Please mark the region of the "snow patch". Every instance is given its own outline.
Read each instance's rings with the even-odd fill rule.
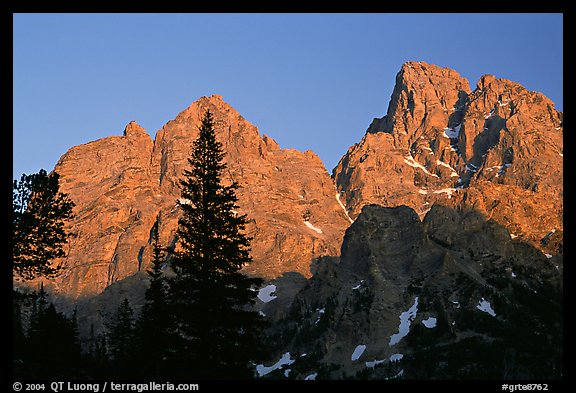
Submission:
[[[518,235],[511,233],[510,234],[511,239],[514,239],[518,237]]]
[[[326,313],[325,312],[325,308],[321,308],[323,309],[317,309],[316,311],[318,312],[318,316],[315,322],[315,326],[320,321],[322,314]],[[306,355],[305,353],[304,356]]]
[[[545,253],[547,254],[543,254],[549,259],[553,257],[553,255],[549,254]]]
[[[340,197],[340,193],[336,193],[336,199],[338,203],[342,209],[345,213],[346,216],[350,222],[351,223],[353,223],[355,221],[350,218],[346,209],[342,202],[341,203]]]
[[[266,303],[271,301],[277,298],[277,296],[272,294],[276,291],[276,286],[272,284],[269,285],[260,289],[257,296],[262,302]]]
[[[435,328],[437,324],[437,319],[433,317],[430,317],[425,320],[422,320],[422,322],[426,328],[432,329],[430,328]]]
[[[504,163],[506,164],[501,165],[497,174],[497,177],[505,173],[507,168],[508,168],[513,164],[509,163]]]
[[[394,379],[402,377],[404,375],[404,371],[402,368],[395,376],[390,377],[386,378],[383,379],[387,380]]]
[[[430,172],[429,172],[427,168],[414,160],[414,158],[409,154],[404,157],[404,162],[409,165],[415,168],[419,168],[423,170],[426,174],[436,177],[438,177],[439,176]]]
[[[489,119],[490,118],[494,115],[494,110],[491,110],[491,112],[483,117],[485,117],[485,119]]]
[[[304,224],[309,228],[317,232],[317,233],[321,234],[323,233],[321,229],[316,227],[308,221],[304,221]]]
[[[258,374],[260,377],[264,376],[277,369],[281,369],[284,365],[288,365],[292,364],[296,361],[292,359],[291,358],[290,352],[285,352],[287,353],[284,353],[280,360],[273,365],[271,366],[265,366],[262,364],[260,364],[256,366],[256,370]]]
[[[512,278],[516,278],[518,276],[513,272],[511,272],[511,276]]]
[[[360,288],[362,285],[364,281],[365,280],[361,280],[360,283],[353,287],[352,286],[352,290],[356,290]]]
[[[371,368],[375,367],[376,365],[381,364],[387,361],[385,360],[375,360],[373,361],[369,361],[365,362],[365,366]]]
[[[360,344],[362,345],[358,345],[354,350],[351,356],[351,360],[354,361],[358,360],[364,352],[366,348],[366,345]]]
[[[291,369],[287,369],[284,371],[284,375],[287,379],[288,378],[291,371]]]
[[[318,374],[319,373],[315,372],[305,377],[304,380],[315,380]]]
[[[455,169],[448,164],[440,160],[438,160],[436,161],[437,165],[441,165],[448,168],[452,171],[451,176],[451,177],[458,176],[458,175]]]
[[[389,357],[389,361],[392,362],[399,361],[403,358],[403,354],[397,353],[398,354],[394,354]]]
[[[452,195],[452,193],[457,189],[453,188],[444,188],[446,189],[442,189],[434,191],[435,194],[444,193],[446,193],[449,199],[451,199]]]
[[[419,213],[419,215],[424,216],[431,210],[431,208],[427,208],[429,209],[426,209]],[[429,204],[427,201],[425,205],[428,204]]]
[[[461,127],[461,124],[458,124],[456,127],[452,128],[444,128],[444,131],[443,136],[444,136],[451,139],[457,139],[459,135]]]
[[[473,172],[477,172],[477,168],[478,168],[477,166],[471,163],[467,163],[469,164],[466,164],[465,169],[468,171]]]
[[[483,298],[482,298],[478,305],[477,304],[477,309],[478,309],[489,314],[494,317],[496,316],[496,314],[491,305],[490,302],[489,302]]]
[[[416,297],[414,303],[408,311],[402,313],[399,318],[400,320],[399,330],[398,333],[393,334],[390,338],[389,346],[392,346],[396,344],[404,337],[408,334],[411,323],[417,315],[418,297]]]

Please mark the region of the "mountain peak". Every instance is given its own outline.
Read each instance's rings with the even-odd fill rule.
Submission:
[[[205,98],[211,101],[217,101],[224,102],[223,97],[221,95],[217,94],[213,94],[210,96],[205,96],[201,98]]]
[[[469,93],[470,89],[468,80],[452,69],[422,62],[409,61],[404,64],[396,77],[396,82],[388,108],[387,115],[383,118],[375,120],[367,132],[383,132],[393,134],[395,144],[398,148],[407,149],[421,134],[415,135],[423,129],[422,125],[443,129],[447,123],[451,114],[462,105],[461,91]]]
[[[459,80],[463,85],[467,85],[468,81],[464,78],[456,71],[448,67],[442,67],[434,64],[430,64],[423,61],[408,61],[403,64],[399,73],[398,76],[404,79],[413,79],[409,76],[418,76],[435,79],[438,78],[443,78]]]
[[[338,189],[345,191],[343,198],[350,214],[357,217],[363,205],[374,203],[388,206],[409,205],[423,217],[434,203],[443,203],[466,208],[472,206],[531,242],[537,247],[542,248],[547,234],[562,230],[563,160],[563,115],[554,109],[553,103],[541,93],[529,91],[518,83],[489,74],[482,75],[474,91],[470,91],[468,81],[453,70],[419,62],[406,62],[397,75],[396,83],[386,115],[373,121],[362,141],[351,148],[341,160],[334,173]],[[536,212],[531,206],[540,206]]]
[[[236,117],[240,116],[238,112],[218,94],[214,94],[209,96],[202,96],[195,101],[188,107],[178,114],[175,120],[179,121],[192,120],[195,122],[200,120],[207,109],[210,110],[215,118],[220,118],[232,116]]]
[[[132,120],[125,127],[123,135],[128,137],[137,136],[135,137],[144,136],[149,136],[145,129],[139,125],[136,121]]]
[[[217,94],[213,94],[209,96],[202,96],[192,103],[192,105],[204,105],[225,106],[230,106],[223,98],[221,95]]]
[[[338,255],[344,231],[350,222],[336,195],[333,183],[319,157],[311,151],[303,152],[292,149],[282,149],[271,137],[261,137],[257,128],[218,95],[200,97],[161,128],[152,140],[138,123],[132,121],[125,126],[124,137],[103,138],[94,142],[74,147],[60,159],[58,168],[62,181],[62,188],[74,201],[80,214],[71,222],[72,232],[80,234],[66,254],[66,265],[76,273],[60,276],[51,283],[53,289],[73,298],[98,293],[114,283],[138,272],[143,272],[150,263],[152,254],[148,240],[155,221],[162,222],[158,229],[162,244],[173,244],[180,214],[176,202],[181,195],[180,182],[183,173],[189,166],[188,159],[206,108],[212,112],[216,137],[224,149],[227,169],[223,175],[224,184],[238,183],[238,211],[251,219],[245,230],[255,239],[251,246],[253,263],[245,267],[244,273],[272,279],[291,271],[310,277],[310,261],[321,256]]]
[[[477,84],[477,89],[481,90],[485,90],[491,83],[497,79],[494,75],[490,74],[485,74],[480,77],[480,79]]]

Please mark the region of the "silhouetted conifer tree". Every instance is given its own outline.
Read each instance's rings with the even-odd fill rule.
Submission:
[[[127,378],[133,377],[135,357],[136,351],[134,347],[135,342],[134,337],[134,312],[127,298],[124,298],[113,316],[111,321],[105,324],[108,330],[107,339],[107,347],[112,365],[112,370],[116,377]]]
[[[104,379],[110,376],[111,374],[108,362],[108,357],[106,351],[106,347],[105,334],[96,334],[94,330],[94,324],[92,323],[90,327],[90,334],[88,339],[87,350],[85,357],[84,367],[85,367],[87,375],[93,378]]]
[[[16,370],[21,368],[27,354],[27,342],[23,319],[23,312],[25,300],[25,295],[17,291],[13,291],[13,319],[12,317],[13,335],[12,345],[13,351],[13,368]]]
[[[166,254],[160,243],[159,237],[158,220],[152,230],[152,242],[153,250],[152,269],[147,271],[150,278],[150,284],[145,294],[145,303],[137,323],[136,338],[139,364],[138,371],[144,378],[153,376],[157,379],[163,376],[163,369],[171,343],[171,320],[168,307],[166,279],[163,272],[166,262]]]
[[[66,194],[59,191],[59,175],[55,171],[48,175],[43,169],[36,174],[28,175],[22,175],[21,180],[13,182],[13,273],[24,279],[28,280],[40,276],[52,277],[58,274],[58,268],[51,266],[51,261],[56,258],[63,257],[65,253],[63,248],[68,236],[64,229],[65,222],[72,217],[72,211],[74,204]]]
[[[262,284],[262,279],[251,278],[241,273],[240,269],[252,260],[249,254],[249,238],[244,234],[246,215],[237,214],[236,181],[226,186],[221,178],[226,165],[223,161],[225,154],[220,143],[215,138],[213,115],[206,110],[188,162],[190,166],[184,173],[181,183],[182,193],[178,203],[183,213],[177,231],[178,246],[171,260],[171,266],[175,274],[169,285],[171,309],[174,314],[176,329],[180,342],[172,358],[175,363],[173,369],[180,377],[213,379],[236,378],[251,378],[254,374],[253,362],[261,356],[262,346],[258,337],[265,322],[258,313],[248,309],[254,303],[257,292],[253,288]]]

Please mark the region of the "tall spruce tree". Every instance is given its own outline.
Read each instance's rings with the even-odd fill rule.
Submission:
[[[123,378],[128,378],[133,377],[135,357],[134,344],[134,312],[128,299],[125,297],[118,307],[110,322],[106,324],[108,332],[107,337],[108,350],[112,363],[115,376]]]
[[[246,215],[237,214],[237,197],[234,191],[240,186],[235,182],[224,186],[222,175],[227,166],[223,161],[225,153],[220,142],[216,140],[213,116],[208,109],[202,119],[198,138],[194,141],[191,155],[188,161],[190,168],[186,170],[180,183],[182,191],[179,203],[182,213],[177,233],[178,245],[171,260],[171,266],[176,276],[170,280],[170,297],[176,323],[176,332],[180,341],[176,355],[173,370],[178,372],[178,376],[211,379],[240,379],[253,377],[253,361],[260,359],[262,347],[258,337],[265,323],[261,316],[248,307],[255,303],[256,292],[253,288],[262,284],[262,279],[248,277],[240,272],[241,268],[252,261],[249,251],[249,239],[244,232],[247,221]]]
[[[28,175],[22,174],[20,181],[13,180],[13,236],[12,240],[13,252],[13,272],[22,278],[28,280],[40,276],[52,277],[59,273],[58,268],[51,266],[51,260],[66,255],[63,247],[67,240],[68,235],[64,229],[65,222],[71,218],[74,204],[67,195],[59,191],[59,175],[55,172],[48,174],[42,169],[36,174]]]
[[[164,370],[168,352],[171,347],[171,320],[168,308],[167,285],[163,270],[166,263],[166,253],[161,246],[159,236],[159,221],[156,222],[152,229],[152,243],[153,249],[152,268],[147,270],[150,280],[150,284],[145,293],[145,303],[137,323],[136,332],[136,340],[139,364],[138,371],[144,377],[154,376],[158,379],[165,376]]]
[[[105,333],[96,334],[94,330],[94,326],[93,322],[90,326],[90,334],[88,338],[87,348],[87,352],[85,355],[85,360],[84,364],[89,376],[96,379],[103,379],[111,375],[112,373],[109,367],[108,358],[106,351],[106,344]]]

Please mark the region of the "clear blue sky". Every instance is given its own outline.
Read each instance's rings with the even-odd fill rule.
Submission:
[[[42,167],[49,171],[70,147],[108,136],[120,135],[128,121],[135,120],[153,136],[167,122],[201,96],[219,94],[262,132],[272,137],[284,148],[311,149],[320,156],[329,173],[349,147],[360,140],[374,117],[382,117],[387,109],[397,72],[405,61],[416,60],[452,68],[468,79],[472,88],[483,73],[514,80],[529,89],[544,92],[562,111],[563,81],[563,15],[557,14],[321,14],[14,14],[13,177],[36,172]]]

